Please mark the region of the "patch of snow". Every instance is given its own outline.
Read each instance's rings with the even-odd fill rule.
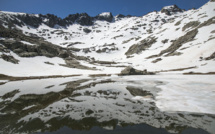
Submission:
[[[25,41],[19,41],[22,42],[24,44],[34,46],[32,45],[36,45]]]
[[[35,106],[36,105],[30,105],[32,106],[28,106],[22,109],[22,110],[26,110],[31,108]]]
[[[109,12],[104,12],[98,15],[101,16],[107,17],[111,16],[111,13]]]
[[[156,98],[156,106],[160,108],[162,111],[175,112],[180,111],[184,111],[198,113],[204,113],[215,114],[215,84],[214,82],[215,76],[183,76],[183,75],[180,77],[178,76],[172,79],[167,80],[168,84],[159,86],[157,86],[163,90],[157,94],[159,95]],[[169,77],[173,77],[172,75]]]

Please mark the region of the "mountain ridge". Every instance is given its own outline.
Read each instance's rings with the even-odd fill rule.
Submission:
[[[59,25],[63,27],[66,27],[75,23],[77,23],[83,26],[89,26],[94,24],[93,22],[97,20],[105,21],[110,22],[114,21],[116,17],[117,18],[132,17],[131,15],[126,15],[119,14],[115,16],[113,16],[111,12],[103,12],[95,16],[90,16],[86,13],[82,13],[70,14],[66,17],[65,18],[61,18],[53,14],[45,14],[47,15],[39,14],[35,14],[21,13],[2,11],[0,11],[1,13],[0,15],[3,17],[8,15],[14,16],[22,22],[30,26],[37,28],[43,23],[53,28],[55,25]],[[182,12],[185,10],[180,9],[177,5],[173,5],[168,7],[170,8],[166,10],[164,6],[161,10],[162,13],[168,14],[166,15],[171,15],[170,12],[173,14],[177,12]],[[9,22],[16,24],[20,26],[24,26],[24,24],[20,23],[15,20],[16,21]],[[104,16],[103,13],[109,13],[108,15]],[[4,22],[0,22],[1,23],[3,23]]]

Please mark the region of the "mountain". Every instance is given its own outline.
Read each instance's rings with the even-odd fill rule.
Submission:
[[[145,70],[158,73],[211,73],[215,72],[215,50],[215,14],[215,1],[211,0],[200,8],[186,11],[181,9],[175,5],[167,6],[158,11],[154,11],[140,17],[127,15],[127,16],[121,14],[114,16],[109,12],[105,12],[92,17],[85,13],[69,15],[63,19],[51,14],[43,15],[0,11],[0,74],[12,76],[40,76],[61,75],[84,74],[119,74],[125,68],[129,66],[139,70]]]

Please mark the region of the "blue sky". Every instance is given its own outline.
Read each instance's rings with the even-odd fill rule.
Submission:
[[[194,8],[198,8],[210,0],[0,0],[0,10],[5,11],[21,12],[39,14],[39,13],[44,14],[50,13],[53,14],[57,15],[59,17],[63,18],[71,14],[87,12],[90,16],[95,16],[100,13],[103,12],[112,12],[113,16],[119,14],[141,16],[147,13],[155,10],[157,11],[161,10],[162,7],[175,4],[179,6],[180,8],[188,10],[189,9]]]

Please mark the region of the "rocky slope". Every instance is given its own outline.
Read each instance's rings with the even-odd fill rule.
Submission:
[[[80,74],[115,74],[120,73],[126,66],[131,66],[139,70],[146,70],[156,72],[167,72],[186,73],[191,71],[204,73],[209,72],[215,72],[214,67],[215,64],[214,59],[215,48],[214,44],[215,40],[215,2],[211,0],[200,8],[184,11],[175,5],[165,7],[160,11],[151,12],[141,17],[120,15],[114,16],[108,12],[99,14],[93,18],[86,13],[76,14],[72,14],[63,19],[51,14],[44,15],[38,14],[15,13],[11,12],[0,11],[0,74],[15,76],[34,76],[57,75]]]

